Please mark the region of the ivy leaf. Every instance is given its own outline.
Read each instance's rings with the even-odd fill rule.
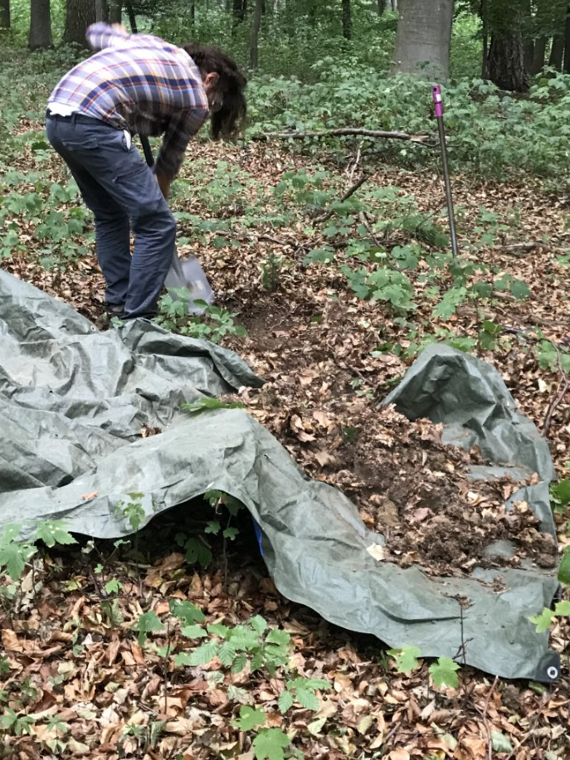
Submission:
[[[199,608],[187,601],[182,601],[175,599],[170,601],[169,609],[172,614],[187,626],[189,626],[194,623],[201,623],[205,621],[205,616]]]
[[[388,650],[388,654],[395,658],[397,670],[397,672],[404,673],[409,673],[418,667],[418,658],[422,652],[417,646],[405,645],[400,649],[392,649]]]
[[[279,728],[272,728],[261,731],[253,741],[253,749],[256,760],[284,760],[284,749],[290,745],[290,741],[287,735]]]
[[[55,544],[66,545],[78,543],[69,532],[65,530],[63,521],[42,521],[37,526],[35,536],[36,539],[41,540],[51,549]]]
[[[232,722],[233,726],[244,732],[249,731],[256,727],[265,723],[266,715],[264,710],[245,705],[240,708],[240,717]]]
[[[146,639],[149,632],[162,630],[163,626],[162,622],[154,610],[150,610],[150,611],[141,615],[132,627],[133,630],[138,631],[138,642],[142,645]]]
[[[208,641],[193,651],[190,656],[189,663],[192,666],[200,666],[208,664],[216,656],[218,649],[218,643],[214,641]]]
[[[541,633],[547,631],[550,627],[555,616],[554,611],[548,608],[544,608],[542,612],[539,615],[531,617],[529,619],[531,623],[535,624],[537,633]]]
[[[289,690],[283,690],[280,694],[278,700],[278,706],[281,713],[284,714],[292,707],[294,701],[293,696]]]
[[[456,688],[458,687],[459,681],[458,676],[456,671],[461,667],[450,658],[440,657],[437,662],[432,664],[429,668],[429,671],[435,686],[439,688],[445,686]]]

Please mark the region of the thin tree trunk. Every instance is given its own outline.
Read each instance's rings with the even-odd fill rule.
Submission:
[[[383,15],[386,8],[385,0],[377,0],[377,13],[378,17]]]
[[[87,27],[96,21],[95,0],[67,0],[67,6],[64,36],[63,38],[65,43],[76,43],[83,46],[87,46],[85,35]]]
[[[553,38],[549,62],[549,65],[559,71],[561,72],[564,53],[564,36],[561,34],[556,34]]]
[[[570,4],[566,13],[566,23],[564,29],[564,74],[570,74]]]
[[[536,39],[534,45],[533,58],[529,70],[529,74],[533,76],[539,73],[544,68],[545,62],[546,47],[548,39],[545,35]]]
[[[11,25],[10,0],[0,0],[0,28],[9,29]]]
[[[109,0],[109,22],[113,24],[115,23],[120,24],[122,20],[122,0]]]
[[[190,5],[190,21],[193,28],[195,26],[196,16],[196,7],[195,0],[191,0]]]
[[[481,76],[484,80],[488,79],[488,66],[489,44],[488,19],[488,0],[481,0],[480,5],[480,13],[482,24],[482,59]]]
[[[258,66],[258,47],[259,33],[261,25],[263,6],[263,0],[256,0],[254,10],[253,22],[250,36],[249,59],[250,68],[255,70]]]
[[[350,40],[352,35],[352,23],[351,0],[342,0],[342,20],[343,36],[345,39]]]
[[[31,5],[30,28],[28,42],[29,48],[32,50],[48,48],[52,46],[51,20],[50,11],[50,0],[31,0]]]
[[[426,0],[399,0],[399,16],[393,62],[393,72],[419,74],[430,78],[447,79],[449,72],[449,58],[453,9],[453,0],[437,0],[437,2],[426,2]]]
[[[136,19],[136,15],[133,9],[131,2],[126,2],[126,9],[129,21],[130,29],[133,34],[138,33],[138,29]]]

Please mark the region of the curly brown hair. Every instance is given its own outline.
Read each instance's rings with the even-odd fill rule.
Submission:
[[[244,92],[247,82],[246,77],[233,60],[217,47],[195,43],[189,43],[182,46],[185,51],[189,54],[202,74],[215,73],[219,74],[219,86],[223,100],[221,108],[211,114],[211,134],[214,139],[236,140],[246,118],[247,106]]]

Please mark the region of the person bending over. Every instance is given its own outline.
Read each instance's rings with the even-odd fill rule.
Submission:
[[[95,216],[97,257],[106,282],[106,302],[109,313],[127,319],[154,317],[157,311],[157,302],[174,254],[176,223],[167,203],[170,185],[180,170],[187,144],[210,116],[212,138],[235,139],[246,113],[245,89],[246,79],[233,61],[218,48],[190,43],[179,48],[151,35],[129,34],[122,26],[97,23],[87,29],[87,40],[96,53],[76,66],[63,77],[49,97],[46,118],[46,130],[49,141],[65,161],[77,183],[84,201]],[[149,168],[132,143],[133,134],[164,137],[153,171]],[[130,253],[131,225],[135,236],[134,251]]]

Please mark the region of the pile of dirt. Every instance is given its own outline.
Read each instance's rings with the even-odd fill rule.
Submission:
[[[469,478],[469,466],[487,464],[476,447],[469,452],[441,443],[442,426],[425,419],[410,421],[390,407],[374,411],[363,405],[359,410],[353,409],[350,426],[342,429],[343,440],[335,452],[335,461],[327,465],[337,470],[337,481],[345,480],[345,489],[358,502],[364,523],[386,538],[385,559],[406,567],[418,563],[431,575],[467,575],[476,567],[517,567],[526,557],[541,567],[553,567],[556,563],[556,547],[553,539],[539,531],[539,522],[526,502],[517,502],[509,512],[504,503],[522,484],[506,476],[489,482]],[[497,540],[509,540],[513,546],[513,556],[500,556],[489,549]]]

